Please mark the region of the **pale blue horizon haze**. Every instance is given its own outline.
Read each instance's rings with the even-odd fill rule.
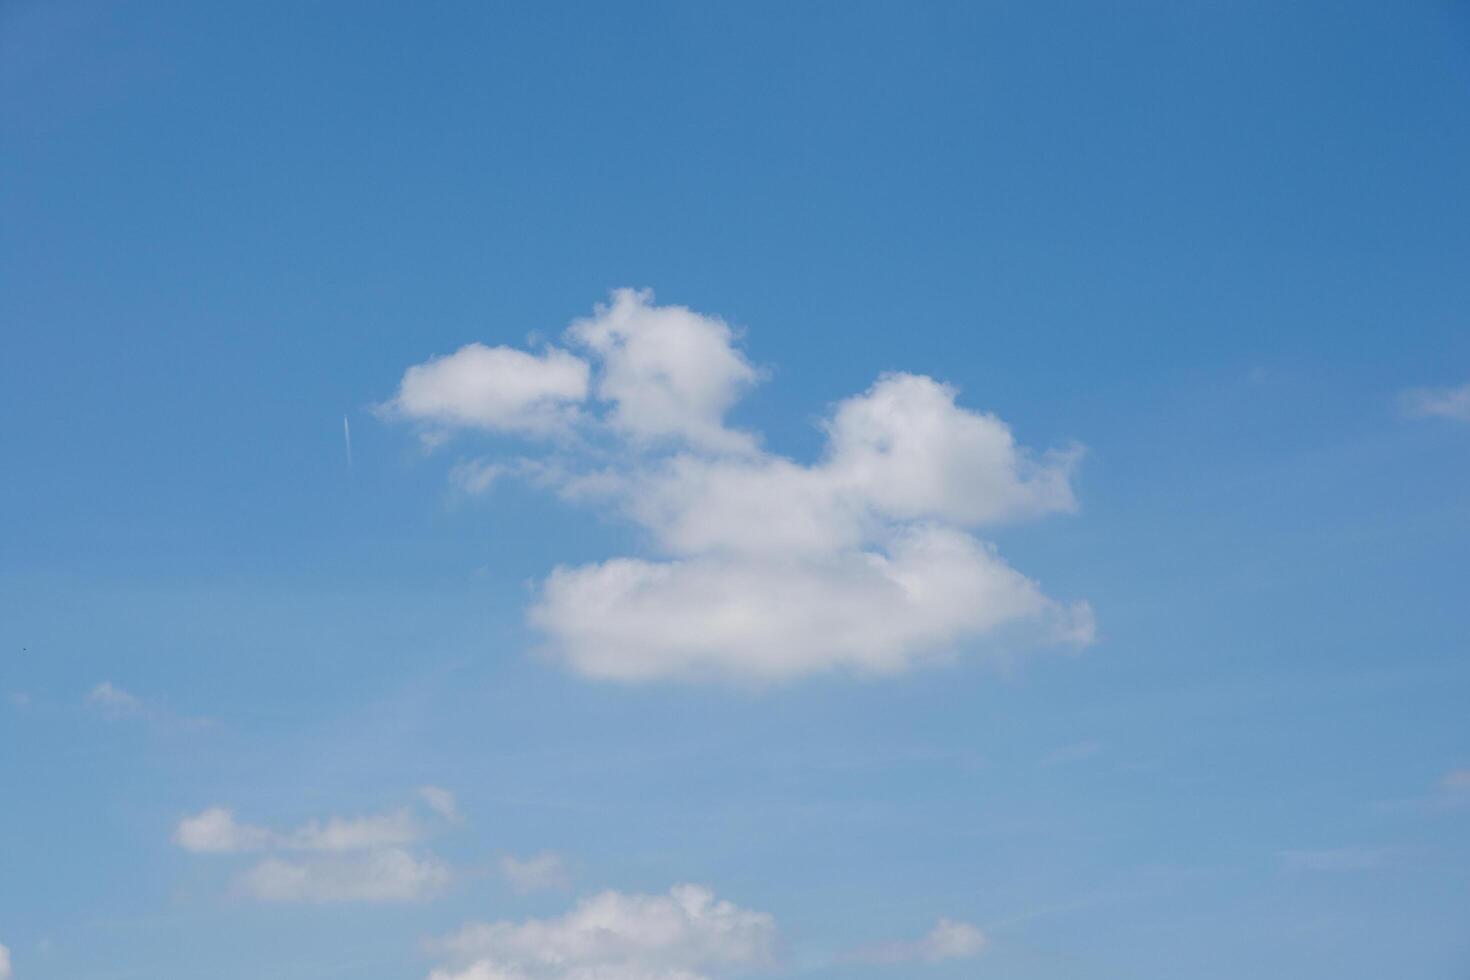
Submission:
[[[1470,978],[1470,8],[1464,2],[217,4],[10,1],[0,17],[0,979],[819,980],[1357,980]]]

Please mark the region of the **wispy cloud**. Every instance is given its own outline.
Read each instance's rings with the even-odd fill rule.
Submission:
[[[147,712],[143,701],[136,696],[116,686],[109,681],[103,681],[92,689],[87,696],[87,703],[107,719],[112,720],[144,717]]]
[[[1430,387],[1410,389],[1400,394],[1400,405],[1404,414],[1411,418],[1440,418],[1461,422],[1470,422],[1470,382],[1456,387]]]
[[[236,892],[264,901],[321,903],[351,901],[374,902],[412,901],[429,897],[443,889],[453,878],[453,870],[435,855],[412,847],[425,839],[431,831],[407,808],[360,816],[313,819],[286,831],[238,821],[230,807],[216,806],[180,819],[173,834],[174,844],[191,853],[219,855],[273,853],[235,878]],[[452,793],[437,787],[423,787],[418,797],[433,814],[446,821],[459,819]]]
[[[916,940],[890,942],[861,948],[853,952],[849,958],[856,961],[878,964],[933,963],[976,957],[988,946],[988,938],[978,927],[965,922],[941,918],[928,933]]]
[[[774,917],[717,898],[709,888],[685,883],[660,896],[606,891],[579,901],[570,911],[557,918],[473,923],[429,945],[450,962],[431,973],[431,980],[698,980],[771,965],[777,930]]]
[[[560,855],[553,852],[544,852],[524,858],[506,854],[500,859],[499,867],[502,874],[516,891],[526,893],[535,891],[564,889],[570,886],[570,876],[565,859]]]

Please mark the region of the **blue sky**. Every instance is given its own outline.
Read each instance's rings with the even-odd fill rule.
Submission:
[[[1470,569],[1470,11],[1461,3],[866,4],[103,4],[17,0],[0,16],[0,978],[541,980],[1279,978],[1463,977],[1470,968]]]

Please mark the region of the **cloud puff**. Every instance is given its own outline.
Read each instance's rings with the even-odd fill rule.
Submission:
[[[553,348],[538,355],[503,346],[491,347],[472,342],[453,353],[407,368],[395,396],[380,408],[387,414],[439,428],[466,427],[497,431],[548,432],[568,424],[575,415],[575,406],[587,397],[589,369],[584,361],[565,351]]]
[[[291,830],[279,830],[238,822],[230,808],[217,806],[180,819],[173,835],[174,844],[192,853],[231,854],[271,852],[308,854],[306,858],[269,857],[235,878],[236,891],[264,901],[307,902],[366,901],[370,902],[409,901],[426,897],[442,889],[453,876],[450,868],[431,854],[415,854],[407,848],[425,838],[427,830],[407,808],[356,817],[316,818]],[[452,794],[436,787],[423,787],[419,796],[428,808],[446,820],[458,819]]]
[[[598,306],[593,317],[574,322],[567,332],[568,338],[591,352],[602,364],[596,386],[597,398],[612,405],[608,420],[613,427],[640,440],[677,438],[697,447],[719,451],[744,451],[753,447],[751,436],[725,429],[723,418],[743,390],[757,379],[757,371],[733,345],[734,333],[720,318],[703,315],[681,306],[654,306],[651,290],[618,289],[613,294],[611,303]]]
[[[864,962],[890,964],[899,963],[937,963],[950,960],[970,958],[978,955],[988,946],[988,939],[980,929],[971,924],[942,917],[927,934],[915,941],[887,943],[857,951],[854,958]]]
[[[678,885],[664,895],[631,895],[609,890],[583,900],[561,918],[472,924],[431,945],[453,962],[432,972],[430,980],[705,980],[710,976],[770,965],[776,932],[774,919],[768,914],[750,911],[716,898],[710,890],[696,885]]]
[[[810,465],[762,450],[754,436],[728,428],[723,416],[759,373],[735,346],[735,333],[723,321],[676,306],[655,306],[650,293],[619,289],[609,303],[567,329],[567,343],[595,361],[594,397],[608,408],[581,420],[599,448],[554,451],[547,457],[460,463],[453,477],[462,490],[484,489],[508,473],[552,489],[569,500],[609,509],[644,529],[656,554],[618,557],[550,572],[528,614],[547,638],[547,654],[587,676],[631,682],[674,677],[775,681],[838,668],[870,674],[896,672],[981,641],[1089,643],[1095,631],[1089,606],[1050,600],[1037,584],[1009,567],[974,531],[982,527],[1077,509],[1070,478],[1080,452],[1075,447],[1039,454],[1021,447],[1000,418],[959,406],[956,389],[925,376],[891,372],[866,391],[837,404],[822,424],[827,446]]]
[[[524,893],[541,890],[560,889],[568,886],[570,877],[564,859],[556,853],[544,852],[524,858],[519,858],[513,855],[505,855],[500,859],[499,866],[502,873],[516,891]]]
[[[1462,422],[1470,422],[1470,382],[1457,387],[1421,388],[1405,391],[1401,397],[1401,405],[1406,415],[1415,418],[1437,417]]]
[[[87,695],[87,702],[107,719],[112,720],[140,717],[145,713],[144,703],[136,696],[114,685],[109,681],[104,681],[93,688]]]
[[[452,876],[449,867],[432,856],[419,856],[399,848],[388,848],[345,857],[320,858],[301,861],[269,858],[238,877],[235,885],[240,892],[262,901],[327,903],[332,902],[398,902],[418,900],[432,895],[447,885]]]
[[[897,673],[920,659],[1019,619],[1046,620],[1057,639],[1087,641],[1093,633],[1090,611],[1085,605],[1064,607],[1046,598],[1034,583],[1005,565],[987,545],[952,529],[924,526],[903,530],[885,552],[844,551],[812,560],[756,560],[715,556],[663,563],[624,558],[551,573],[531,620],[554,638],[556,654],[585,676],[627,681],[672,677],[778,680],[842,666],[872,674]]]
[[[10,952],[7,946],[0,944],[0,980],[9,980],[12,976],[12,965]]]

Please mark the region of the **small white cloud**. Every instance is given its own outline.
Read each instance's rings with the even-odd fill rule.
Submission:
[[[540,355],[501,346],[493,348],[474,342],[453,353],[407,368],[395,396],[380,409],[386,414],[440,429],[471,428],[508,432],[548,433],[564,427],[576,417],[576,405],[586,399],[590,369],[584,361],[565,351],[553,348]]]
[[[444,819],[451,822],[457,822],[462,819],[459,811],[455,794],[448,790],[437,786],[425,785],[418,789],[418,796],[429,809]]]
[[[639,895],[607,891],[583,900],[561,918],[471,924],[431,946],[453,961],[432,973],[430,980],[702,980],[718,974],[767,966],[772,962],[776,930],[773,917],[717,899],[709,889],[692,885],[678,885],[664,895]]]
[[[447,885],[453,875],[447,865],[432,856],[418,856],[396,847],[360,853],[299,861],[269,858],[238,877],[236,884],[240,892],[261,901],[322,903],[339,902],[408,902],[431,897]]]
[[[105,681],[92,688],[87,697],[87,702],[97,710],[106,718],[114,720],[141,716],[144,712],[144,704],[138,697],[114,685],[109,681]]]
[[[333,816],[324,821],[313,820],[291,831],[279,832],[267,828],[238,823],[229,808],[213,807],[193,816],[187,816],[180,821],[173,836],[174,842],[183,849],[200,853],[234,853],[268,850],[283,850],[317,852],[339,852],[367,850],[413,843],[422,837],[422,830],[407,810],[347,818]]]
[[[988,939],[980,929],[971,924],[942,917],[927,934],[915,941],[885,943],[860,950],[852,957],[863,962],[889,964],[922,962],[937,963],[951,960],[971,958],[980,954],[988,944]]]
[[[565,861],[558,853],[544,852],[524,858],[519,858],[513,855],[505,855],[500,860],[500,870],[516,891],[523,893],[544,890],[564,889],[570,885],[570,877]]]
[[[1393,850],[1385,848],[1346,847],[1336,849],[1314,850],[1290,850],[1281,853],[1281,857],[1288,870],[1310,872],[1355,872],[1375,870],[1384,867],[1393,855]]]
[[[232,854],[268,852],[309,854],[303,859],[270,856],[235,878],[236,892],[264,901],[289,902],[398,902],[429,898],[451,881],[452,869],[433,855],[405,849],[422,838],[425,832],[407,808],[357,817],[335,817],[310,821],[287,831],[240,823],[229,808],[213,807],[180,820],[172,839],[180,847],[194,853]],[[452,793],[427,786],[419,796],[442,816],[454,812]]]
[[[211,807],[195,815],[184,817],[179,821],[172,838],[175,844],[185,850],[195,853],[234,853],[269,849],[276,843],[276,835],[264,828],[238,824],[231,809],[220,807]]]
[[[11,980],[12,974],[12,963],[10,951],[4,944],[0,944],[0,980]]]
[[[1470,382],[1456,387],[1424,388],[1411,389],[1401,395],[1401,405],[1405,414],[1412,418],[1441,418],[1462,422],[1470,422]]]

